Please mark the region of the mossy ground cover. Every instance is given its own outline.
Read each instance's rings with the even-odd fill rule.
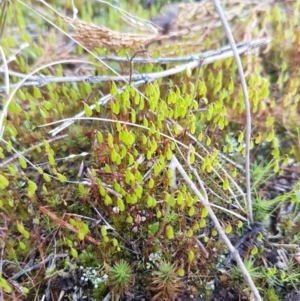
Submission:
[[[259,2],[227,1],[225,7],[237,42],[259,38],[272,38],[266,47],[244,54],[241,59],[245,70],[252,115],[251,154],[252,196],[254,223],[250,223],[250,215],[245,193],[246,116],[243,95],[235,61],[232,57],[206,65],[200,60],[196,68],[150,81],[150,74],[169,70],[179,64],[171,60],[162,64],[144,61],[150,59],[178,58],[210,49],[218,49],[227,44],[223,29],[214,15],[204,22],[194,17],[205,9],[213,12],[213,5],[207,1],[201,9],[193,5],[195,14],[183,24],[173,24],[179,35],[152,41],[144,51],[119,47],[87,47],[83,36],[79,46],[72,39],[77,25],[70,21],[77,7],[79,20],[106,27],[111,31],[142,34],[133,16],[148,20],[160,6],[144,9],[139,1],[120,3],[119,9],[104,3],[79,0],[62,5],[59,1],[43,2],[1,1],[1,56],[1,93],[2,105],[0,157],[1,260],[0,297],[5,300],[141,300],[253,300],[253,295],[210,217],[208,209],[200,199],[207,198],[224,232],[239,252],[246,268],[264,300],[293,300],[299,286],[299,175],[299,65],[300,27],[298,15],[300,1],[276,1],[261,6]],[[172,168],[176,158],[200,194],[200,198],[179,171]],[[76,114],[81,114],[60,132],[54,130]],[[180,4],[180,18],[187,15],[185,8],[193,3]],[[119,79],[92,82],[101,75]],[[134,78],[138,73],[143,84],[137,87]],[[86,29],[88,23],[78,24]]]

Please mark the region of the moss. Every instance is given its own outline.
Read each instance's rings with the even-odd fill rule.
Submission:
[[[70,253],[72,262],[85,268],[103,267],[107,271],[120,259],[127,262],[133,272],[137,266],[139,280],[137,289],[148,298],[174,298],[161,287],[159,292],[150,289],[152,268],[157,281],[163,272],[158,261],[150,261],[155,253],[166,262],[175,282],[181,281],[176,272],[178,267],[183,269],[187,287],[196,283],[198,291],[205,289],[212,279],[218,278],[227,251],[205,209],[183,179],[177,173],[176,186],[169,165],[173,154],[177,157],[193,182],[200,187],[199,177],[204,184],[216,215],[231,240],[236,241],[245,234],[238,225],[242,222],[247,225],[247,208],[244,201],[245,180],[243,167],[245,152],[245,107],[236,65],[232,58],[147,83],[138,90],[128,83],[119,94],[120,82],[104,82],[92,84],[88,81],[95,75],[112,75],[94,55],[112,55],[110,49],[95,49],[91,54],[79,47],[64,48],[65,35],[33,11],[18,3],[4,7],[7,23],[0,40],[6,57],[17,54],[8,66],[11,71],[24,74],[41,67],[38,78],[35,84],[18,88],[11,100],[0,150],[1,167],[0,174],[1,240],[4,246],[3,259],[14,262],[17,266],[3,265],[3,275],[10,278],[30,261],[41,263],[51,253]],[[231,22],[238,29],[242,21],[247,29],[253,16],[259,22],[253,32],[254,37],[273,29],[271,50],[260,56],[251,55],[242,57],[247,76],[252,118],[253,206],[256,220],[266,223],[265,232],[272,232],[268,227],[272,215],[289,200],[296,204],[297,188],[269,202],[261,194],[261,184],[283,171],[280,167],[290,159],[299,159],[298,118],[299,85],[298,74],[299,25],[296,13],[300,1],[295,1],[284,8],[279,1],[268,11],[260,11],[263,16],[250,14],[243,20],[237,16]],[[108,5],[93,5],[82,0],[74,2],[79,9],[78,16],[85,21],[108,26],[114,30],[128,31],[132,28],[120,19],[120,11]],[[163,41],[148,50],[148,55],[154,57],[167,56],[171,45],[176,56],[200,51],[193,37],[188,43],[190,47],[186,50],[187,41]],[[132,63],[131,70],[128,63],[107,61],[110,67],[122,74],[157,72],[174,67],[173,62],[164,65]],[[40,125],[75,115],[81,111],[91,119],[78,120],[63,132],[68,136],[50,137],[48,130]],[[44,295],[45,288],[39,284],[44,271],[42,266],[17,279],[34,294]],[[294,221],[298,209],[297,205],[295,211],[278,221],[278,230],[295,235],[298,225]],[[220,48],[223,42],[222,29],[211,27],[211,35],[202,44],[204,48]],[[47,76],[79,76],[81,72],[90,76],[87,81],[47,83]],[[278,282],[271,287],[254,276],[256,285],[266,292],[264,299],[276,300]],[[147,18],[149,13],[137,5],[137,0],[119,4],[130,13]],[[249,269],[261,275],[263,252],[258,248],[257,255],[253,257]],[[94,299],[103,299],[111,288],[111,284],[104,282],[92,291]],[[53,64],[53,61],[74,57],[86,60],[88,66],[72,62]],[[67,23],[55,13],[47,10],[57,25],[68,32]],[[237,271],[231,271],[235,287],[246,287]],[[64,9],[71,16],[73,8],[56,1],[49,1],[58,10]],[[296,281],[292,276],[279,284],[285,287],[296,286]],[[115,55],[131,57],[134,51],[124,49],[116,51]],[[112,94],[105,105],[96,105],[101,95]],[[9,78],[12,88],[21,79],[15,74]],[[175,295],[185,294],[184,289],[176,284]],[[1,94],[6,101],[10,96],[3,94],[5,82],[1,81]],[[129,288],[134,289],[130,280],[122,289],[122,294]],[[268,248],[268,235],[266,235],[261,249]],[[288,237],[282,237],[279,244],[290,244]],[[26,42],[30,45],[23,49],[15,50]],[[189,170],[187,159],[198,175]],[[237,41],[242,34],[236,29]],[[12,299],[12,294],[5,294],[7,300]],[[296,268],[290,274],[297,275]],[[18,19],[12,18],[17,11]]]

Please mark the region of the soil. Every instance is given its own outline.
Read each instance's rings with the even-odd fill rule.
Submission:
[[[300,290],[297,290],[293,291],[287,295],[284,299],[284,301],[299,301],[300,299]]]

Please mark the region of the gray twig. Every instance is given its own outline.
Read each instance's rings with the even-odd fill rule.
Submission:
[[[69,255],[67,254],[63,254],[64,253],[60,254],[51,254],[44,260],[37,264],[30,267],[28,267],[19,271],[19,272],[15,274],[11,277],[10,276],[9,281],[13,280],[17,280],[20,277],[25,274],[41,267],[50,261],[54,258],[56,259],[59,258],[63,258]]]
[[[201,203],[207,208],[209,215],[214,225],[220,236],[226,245],[232,256],[232,257],[237,263],[240,269],[245,280],[248,284],[255,297],[257,301],[262,301],[259,292],[256,287],[240,256],[239,252],[234,247],[229,239],[223,230],[221,225],[217,217],[212,209],[210,204],[208,198],[203,182],[200,180],[199,184],[201,189],[201,193],[198,189],[192,180],[191,180],[186,172],[175,156],[173,155],[169,166],[170,170],[175,174],[175,170],[177,169],[187,184],[190,188],[195,194],[198,198]],[[175,179],[172,179],[173,182]]]
[[[201,60],[201,65],[207,65],[234,55],[229,45],[217,50],[212,50],[202,53],[193,54],[193,55],[175,58],[171,57],[151,59],[153,58],[134,57],[130,58],[109,56],[99,57],[100,61],[108,61],[133,64],[146,64],[150,63],[155,64],[183,63],[187,63]],[[32,76],[21,85],[23,87],[37,86],[38,87],[53,83],[63,83],[86,82],[92,84],[113,81],[128,81],[132,80],[133,82],[140,81],[144,75],[142,74],[130,74],[132,75],[114,76],[95,76],[91,75],[81,76],[66,76],[60,77],[52,76],[36,75]],[[237,52],[240,54],[250,51],[255,48],[265,45],[270,40],[264,39],[241,43],[237,45]],[[8,70],[9,75],[22,78],[26,77],[27,75],[18,73]],[[0,86],[0,93],[6,90],[6,86]],[[10,88],[15,88],[19,83],[10,84]],[[0,67],[0,73],[4,73],[4,69]]]
[[[139,87],[145,84],[156,80],[162,78],[177,74],[186,70],[187,69],[191,70],[199,66],[199,58],[198,58],[187,64],[180,65],[170,69],[159,72],[148,73],[143,75],[139,75],[140,77],[138,81],[134,81],[132,84],[135,88]],[[225,52],[223,52],[215,56],[211,56],[206,58],[202,60],[202,65],[208,64],[231,57],[233,54],[232,50],[229,49]],[[73,124],[76,120],[76,118],[81,117],[85,115],[84,110],[73,117],[74,120],[67,121],[55,128],[48,132],[53,136],[54,136],[63,130]],[[265,38],[261,40],[253,41],[246,44],[238,49],[238,53],[241,54],[254,48],[262,45],[268,42]],[[111,93],[97,100],[99,105],[103,105],[107,103],[111,98]],[[127,87],[125,86],[118,90],[118,93],[120,93]],[[96,105],[90,105],[90,109],[94,109]]]
[[[243,69],[239,55],[238,49],[227,21],[222,8],[218,0],[213,0],[216,9],[219,15],[224,28],[232,50],[238,69],[239,74],[240,76],[244,99],[246,116],[246,138],[245,136],[246,144],[245,171],[246,175],[246,194],[249,220],[252,225],[253,221],[253,213],[251,195],[251,186],[250,163],[250,153],[251,131],[251,112],[247,86]],[[260,296],[258,291],[253,292],[258,299],[256,300],[261,300]]]

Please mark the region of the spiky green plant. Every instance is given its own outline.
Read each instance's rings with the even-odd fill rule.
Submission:
[[[114,266],[109,268],[108,275],[108,284],[110,287],[112,292],[113,298],[117,299],[121,296],[129,289],[132,283],[133,277],[132,269],[131,268],[129,264],[124,260],[120,260],[120,261],[114,264]]]
[[[152,277],[152,286],[149,288],[156,293],[152,299],[152,301],[159,300],[172,300],[177,297],[180,292],[182,288],[180,279],[178,276],[178,269],[176,265],[169,262],[163,261],[158,270],[153,272]]]
[[[264,296],[264,300],[267,301],[280,301],[280,300],[276,293],[274,288],[272,287],[271,287],[267,289]]]
[[[245,267],[250,275],[252,279],[257,279],[262,277],[263,275],[263,274],[260,268],[255,266],[255,259],[253,258],[248,258],[244,260]],[[230,279],[234,280],[238,280],[241,279],[242,275],[241,271],[237,266],[230,268]]]

